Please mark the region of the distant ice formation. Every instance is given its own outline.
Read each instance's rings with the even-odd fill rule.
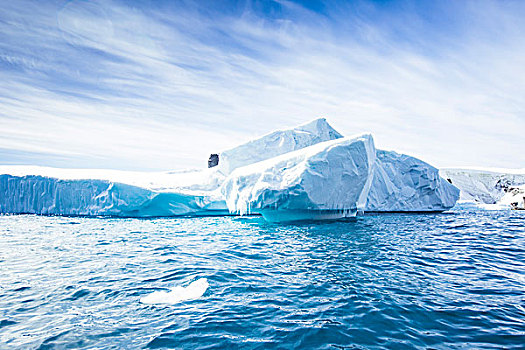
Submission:
[[[209,284],[206,278],[201,278],[191,283],[185,287],[179,286],[173,287],[169,292],[161,291],[156,291],[140,299],[140,302],[144,304],[175,304],[184,301],[197,299],[203,296],[209,286]]]
[[[525,208],[525,169],[480,169],[470,168],[458,169],[448,168],[440,170],[441,175],[445,178],[451,181],[451,183],[460,189],[460,201],[478,203],[485,209],[510,208],[513,204],[518,207]]]
[[[453,185],[441,178],[435,168],[415,158],[393,152],[375,150],[372,135],[364,135],[345,139],[322,118],[292,129],[277,131],[227,151],[221,152],[213,159],[214,167],[201,170],[150,173],[103,170],[58,169],[41,167],[0,166],[0,213],[23,213],[65,215],[100,215],[141,217],[164,216],[194,216],[261,213],[268,221],[277,222],[308,219],[330,219],[353,216],[359,211],[389,212],[394,211],[441,211],[451,208],[459,197],[458,191]]]

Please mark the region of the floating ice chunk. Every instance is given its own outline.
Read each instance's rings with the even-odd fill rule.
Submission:
[[[371,183],[372,166],[375,160],[375,148],[371,135],[363,135],[351,138],[345,138],[324,142],[235,170],[224,182],[222,189],[229,211],[246,215],[252,212],[261,213],[266,220],[275,222],[292,221],[307,219],[331,219],[351,216],[355,216],[360,201],[364,201]]]
[[[365,207],[365,211],[372,212],[408,212],[431,211],[443,211],[454,206],[459,197],[459,190],[447,181],[439,176],[438,170],[430,165],[416,158],[390,151],[377,150],[374,176]]]
[[[292,129],[276,131],[226,151],[221,152],[218,169],[224,174],[230,174],[234,169],[259,162],[268,159],[290,152],[295,151],[322,142],[344,137],[330,126],[324,117]]]
[[[174,304],[178,303],[182,301],[191,300],[197,299],[203,296],[209,286],[209,284],[206,278],[201,278],[191,283],[187,287],[178,286],[171,288],[170,292],[161,291],[157,291],[150,294],[140,299],[140,302],[146,304]]]

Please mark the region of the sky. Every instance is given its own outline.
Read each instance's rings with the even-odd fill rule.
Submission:
[[[377,147],[413,155],[437,167],[467,166],[525,168],[525,1],[230,1],[222,0],[198,1],[0,0],[0,164],[21,164],[73,168],[103,168],[146,171],[206,167],[208,156],[272,131],[292,127],[323,116],[343,135],[372,133]]]

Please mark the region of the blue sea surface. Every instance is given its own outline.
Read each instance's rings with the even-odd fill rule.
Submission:
[[[162,218],[140,219],[49,217],[28,215],[0,216],[0,349],[98,348],[195,349],[223,348],[232,349],[281,348],[344,349],[472,349],[525,349],[525,211],[483,211],[459,209],[449,213],[429,215],[388,214],[363,216],[351,221],[323,222],[288,225],[267,224],[261,217]],[[148,305],[140,303],[140,298],[156,291],[187,285],[198,278],[207,278],[209,287],[201,298],[169,305]]]

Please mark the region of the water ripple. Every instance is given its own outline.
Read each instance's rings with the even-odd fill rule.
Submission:
[[[525,337],[525,250],[524,213],[511,211],[465,211],[439,215],[371,215],[348,221],[294,225],[271,225],[256,217],[245,218],[225,217],[189,219],[126,219],[42,217],[29,215],[0,217],[0,348],[229,348],[308,348],[323,349],[390,348],[409,349],[438,348],[495,348],[522,349]],[[207,277],[209,288],[198,299],[179,302],[173,305],[145,305],[138,301],[146,295],[178,286],[186,286],[202,277]]]

